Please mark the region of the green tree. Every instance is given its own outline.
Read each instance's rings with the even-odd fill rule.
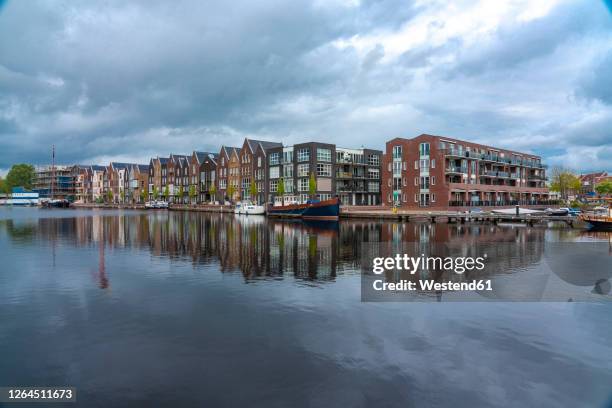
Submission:
[[[316,194],[316,181],[315,176],[313,172],[311,172],[309,182],[309,193],[311,197],[311,199],[313,199],[315,194]]]
[[[179,199],[179,203],[183,203],[184,190],[182,185],[180,185],[179,188],[178,195]]]
[[[17,164],[12,166],[8,173],[6,177],[5,184],[5,189],[10,191],[14,187],[18,187],[20,186],[26,189],[31,189],[35,178],[35,170],[33,166],[29,164]]]
[[[157,200],[159,197],[159,191],[157,187],[158,186],[154,186],[153,191],[153,196],[154,200]]]
[[[107,199],[109,203],[112,203],[114,198],[112,190],[108,190],[107,193]]]
[[[277,194],[281,197],[282,201],[282,205],[284,205],[284,198],[285,190],[284,179],[282,178],[281,177],[278,181],[277,190]]]
[[[235,191],[235,187],[231,184],[230,184],[227,189],[227,191],[228,197],[230,202],[233,201]]]
[[[141,190],[140,194],[140,198],[141,202],[145,202],[146,201],[148,196],[148,192],[146,187],[145,187]]]
[[[571,171],[567,169],[560,167],[556,167],[551,170],[551,181],[550,190],[560,193],[562,199],[566,200],[569,194],[579,192],[581,185],[579,178]]]
[[[7,193],[6,189],[6,185],[5,181],[1,176],[0,179],[0,193]]]
[[[169,187],[170,186],[166,185],[163,192],[163,196],[167,202],[170,195]]]
[[[122,190],[120,192],[120,199],[121,203],[124,203],[125,201],[125,192],[126,191]]]
[[[257,201],[256,200],[257,195],[258,191],[257,190],[257,186],[254,180],[252,180],[250,186],[250,197],[253,202]]]
[[[194,201],[197,196],[197,193],[195,185],[190,185],[188,195],[189,193],[190,201],[193,204]]]
[[[217,193],[216,186],[213,184],[212,183],[209,189],[209,193],[211,196],[211,202],[213,202],[215,201],[216,191]]]
[[[600,195],[612,195],[612,180],[605,180],[595,185],[594,190]]]

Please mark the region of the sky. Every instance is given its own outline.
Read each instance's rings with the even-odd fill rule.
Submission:
[[[534,0],[459,1],[417,0],[257,0],[103,1],[0,1],[0,174],[18,162],[49,163],[52,143],[56,145],[58,163],[105,164],[112,160],[148,163],[150,157],[195,151],[218,151],[221,145],[241,146],[244,137],[284,142],[325,141],[344,147],[384,148],[385,141],[397,137],[413,137],[423,133],[442,135],[542,155],[549,166],[561,165],[579,172],[612,170],[612,6],[604,1]]]

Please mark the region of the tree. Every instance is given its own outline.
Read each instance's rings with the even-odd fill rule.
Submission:
[[[157,187],[158,186],[154,186],[153,191],[153,196],[154,200],[157,200],[159,197],[159,191]]]
[[[197,195],[197,193],[195,185],[190,185],[188,195],[189,193],[190,200],[193,205],[193,203]]]
[[[258,191],[257,190],[257,186],[254,180],[252,180],[250,186],[250,197],[253,202],[254,202],[258,201],[255,199],[257,195]]]
[[[234,200],[233,199],[235,191],[235,187],[231,184],[230,184],[227,189],[227,192],[230,202]]]
[[[311,172],[309,182],[309,193],[311,197],[311,199],[313,199],[315,194],[316,194],[316,181],[315,176],[313,172]]]
[[[124,203],[125,201],[125,192],[126,191],[122,190],[120,192],[120,199],[121,203]]]
[[[181,203],[183,203],[184,195],[184,189],[182,185],[181,186],[180,184],[178,194],[180,204]]]
[[[576,192],[580,190],[581,184],[579,179],[574,173],[567,169],[560,167],[556,167],[551,170],[551,181],[550,190],[560,193],[562,199],[566,200],[571,192]]]
[[[35,178],[35,170],[33,166],[29,164],[17,164],[12,166],[6,177],[5,184],[5,189],[9,191],[14,187],[23,187],[28,190],[32,188],[32,185]]]
[[[595,185],[594,190],[600,195],[612,195],[612,180],[605,180]]]
[[[282,205],[284,205],[284,198],[285,190],[284,179],[282,178],[280,178],[278,182],[277,188],[277,192],[279,196],[280,196],[282,201]]]
[[[5,180],[0,177],[0,193],[7,193],[6,189],[6,185]]]
[[[107,198],[109,203],[112,203],[114,198],[112,190],[108,190],[107,193]]]
[[[167,202],[170,195],[169,187],[170,186],[166,185],[163,192],[163,196]]]
[[[143,202],[145,202],[148,196],[148,192],[146,187],[142,189],[140,195],[140,200]]]
[[[216,191],[217,193],[216,186],[213,184],[212,183],[209,189],[209,193],[211,196],[211,202],[215,201]]]

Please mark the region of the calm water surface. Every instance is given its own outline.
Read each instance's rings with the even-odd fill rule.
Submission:
[[[564,229],[342,222],[333,227],[221,215],[165,212],[53,210],[0,208],[0,385],[40,386],[69,385],[77,387],[78,406],[94,407],[129,406],[394,407],[423,406],[608,407],[612,401],[612,305],[608,302],[578,303],[451,303],[421,302],[365,303],[360,301],[360,253],[363,242],[396,241],[476,242],[479,238],[507,243],[536,242],[609,242],[611,235]],[[529,261],[521,251],[502,257],[507,262],[506,273],[519,273],[538,261],[538,252],[530,253]]]

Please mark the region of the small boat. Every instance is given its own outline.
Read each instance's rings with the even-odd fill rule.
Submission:
[[[270,216],[277,217],[300,218],[307,220],[319,220],[336,221],[339,219],[340,207],[340,202],[338,198],[333,198],[333,199],[321,201],[317,200],[310,200],[303,204],[277,205],[270,205],[267,210],[267,214]]]
[[[554,216],[566,216],[570,213],[569,212],[568,208],[564,208],[552,209],[550,208],[546,210],[547,215]]]
[[[579,216],[581,220],[586,222],[591,225],[594,229],[607,230],[612,231],[612,201],[611,199],[608,209],[601,210],[591,213],[584,213]]]
[[[234,210],[235,214],[256,215],[261,215],[265,214],[265,207],[260,205],[256,205],[250,202],[244,203],[238,202]]]
[[[146,203],[145,204],[145,209],[167,209],[168,207],[168,203],[164,201],[160,201],[154,200],[155,201],[150,201]]]
[[[50,200],[41,201],[41,206],[44,208],[69,208],[71,203],[67,200],[63,199],[48,199]]]

